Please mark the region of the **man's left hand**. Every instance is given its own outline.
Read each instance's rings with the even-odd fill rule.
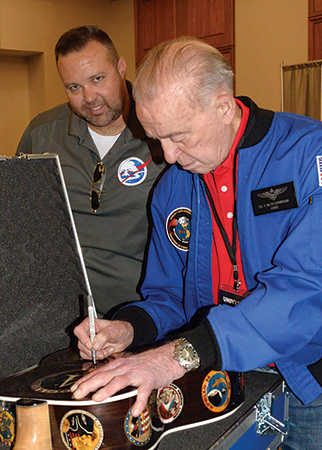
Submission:
[[[171,342],[159,347],[151,349],[141,353],[122,358],[118,358],[108,363],[102,367],[91,372],[79,380],[72,386],[71,390],[75,399],[85,398],[90,392],[95,392],[91,398],[95,401],[100,402],[105,400],[128,386],[132,386],[138,389],[136,400],[132,408],[131,414],[136,418],[143,411],[147,404],[152,390],[164,387],[185,375],[186,371],[174,358],[174,343]]]

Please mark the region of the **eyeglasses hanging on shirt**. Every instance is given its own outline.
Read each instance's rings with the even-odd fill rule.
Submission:
[[[95,213],[99,207],[100,203],[100,198],[102,190],[104,185],[105,177],[105,170],[102,161],[98,162],[94,170],[92,178],[90,197],[91,207],[93,212]],[[98,185],[98,189],[94,189],[96,185]]]

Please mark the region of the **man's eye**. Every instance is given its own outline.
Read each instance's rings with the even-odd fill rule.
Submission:
[[[76,91],[79,87],[79,85],[72,85],[67,88],[71,91]]]
[[[183,141],[183,137],[180,137],[174,136],[169,139],[174,143],[179,143]]]
[[[98,76],[94,78],[94,82],[98,82],[102,80],[103,78],[103,76]]]

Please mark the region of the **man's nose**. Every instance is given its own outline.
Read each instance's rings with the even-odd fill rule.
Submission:
[[[83,88],[83,97],[85,102],[90,104],[94,102],[96,98],[96,95],[95,88],[91,86],[87,86]]]
[[[164,156],[166,160],[169,164],[173,164],[177,161],[178,153],[179,155],[179,150],[176,143],[173,142],[168,138],[164,139],[161,139],[160,142],[164,152]]]

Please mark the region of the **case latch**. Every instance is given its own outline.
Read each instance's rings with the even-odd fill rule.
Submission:
[[[288,413],[282,422],[279,420],[272,416],[272,408],[274,403],[275,395],[274,393],[266,393],[256,405],[256,433],[261,435],[266,434],[281,434],[286,437],[288,430],[289,426],[288,419]],[[285,412],[288,408],[288,399],[289,393],[284,389],[285,401],[286,403]]]

